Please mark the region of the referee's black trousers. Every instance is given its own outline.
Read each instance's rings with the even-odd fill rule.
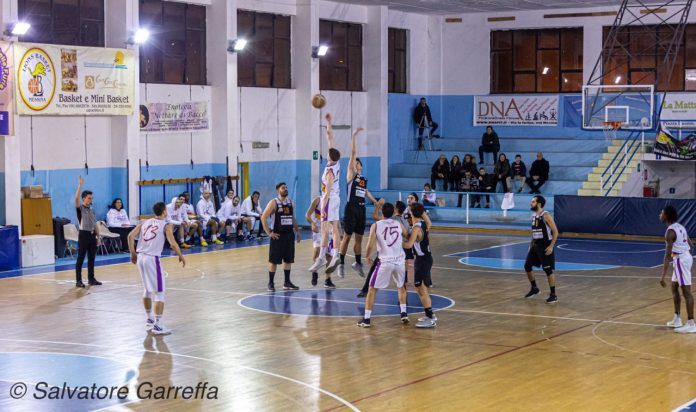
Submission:
[[[88,280],[95,280],[94,269],[97,247],[97,240],[95,232],[80,230],[78,238],[78,255],[76,263],[76,282],[82,282],[82,268],[86,254],[88,258]]]

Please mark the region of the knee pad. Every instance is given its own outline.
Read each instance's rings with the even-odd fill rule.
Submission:
[[[553,270],[549,267],[545,268],[543,268],[543,269],[547,276],[551,276],[553,274]]]
[[[154,293],[154,298],[155,302],[164,302],[164,292],[158,292]]]

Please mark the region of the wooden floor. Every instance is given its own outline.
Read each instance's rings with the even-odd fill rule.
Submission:
[[[448,411],[496,410],[517,411],[553,410],[572,411],[670,410],[696,398],[696,335],[679,335],[662,326],[672,315],[671,293],[658,285],[659,269],[624,268],[596,271],[567,271],[558,276],[558,305],[545,305],[548,288],[545,277],[537,276],[543,294],[529,301],[522,298],[530,287],[522,270],[485,269],[462,265],[457,258],[443,255],[527,240],[516,237],[434,235],[432,243],[435,259],[433,292],[455,300],[455,306],[439,312],[439,327],[429,331],[401,325],[396,317],[375,317],[371,330],[356,327],[357,318],[292,316],[257,312],[238,305],[240,298],[266,292],[268,246],[191,255],[184,270],[171,258],[162,261],[168,275],[165,323],[175,330],[171,336],[153,338],[144,331],[140,278],[134,265],[124,264],[97,268],[98,277],[105,285],[84,291],[73,288],[73,272],[51,273],[0,280],[0,349],[1,353],[32,352],[85,355],[135,372],[135,384],[146,382],[167,386],[193,386],[202,381],[218,387],[218,400],[148,400],[108,406],[108,410],[170,411],[189,410],[289,411],[301,410]],[[293,280],[300,288],[309,288],[310,242],[302,242],[298,248]],[[48,400],[38,404],[10,400],[0,393],[1,410],[56,410]],[[20,363],[0,373],[0,381],[30,380]],[[339,288],[358,288],[363,281],[349,269],[346,279],[336,281]],[[84,368],[81,378],[98,383],[110,372]],[[91,409],[77,401],[64,410]],[[43,365],[44,370],[61,369],[59,363]]]

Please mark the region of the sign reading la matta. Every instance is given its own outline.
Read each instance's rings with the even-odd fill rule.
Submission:
[[[121,49],[19,43],[14,44],[15,69],[15,97],[17,114],[23,115],[133,115],[135,105],[134,98],[135,87],[134,54],[131,50]]]

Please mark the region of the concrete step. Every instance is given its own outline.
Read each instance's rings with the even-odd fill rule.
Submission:
[[[587,179],[589,180],[582,183],[582,188],[587,189],[599,189],[601,184],[598,176],[597,178],[591,179]],[[615,189],[619,183],[622,184],[628,180],[628,174],[623,174],[616,179],[612,178],[611,182],[617,182],[613,184]],[[609,183],[606,183],[605,190],[608,189]]]
[[[429,173],[427,176],[414,178],[412,177],[390,177],[388,187],[393,190],[416,191],[422,190],[424,184],[430,182]],[[541,189],[542,193],[559,194],[575,194],[582,184],[582,181],[577,180],[571,181],[567,181],[549,180]]]
[[[601,191],[598,189],[579,189],[577,194],[580,196],[605,196],[606,191]],[[619,196],[620,190],[614,189],[610,192],[609,196]]]
[[[432,165],[413,163],[399,163],[393,164],[389,167],[389,177],[430,176]],[[562,167],[552,167],[550,171],[550,180],[585,180],[586,176],[592,171],[592,167],[586,166],[564,166]],[[527,165],[528,169],[531,166]]]
[[[545,153],[577,151],[580,147],[582,152],[595,152],[600,153],[605,152],[608,145],[607,140],[587,139],[540,139],[500,137],[501,149],[504,153],[512,152],[529,151],[531,147],[536,150],[540,150]],[[464,151],[474,153],[478,153],[478,148],[481,143],[481,137],[476,138],[451,138],[433,139],[432,143],[434,150],[451,151]]]
[[[554,153],[553,152],[546,154],[545,152],[544,157],[549,161],[551,169],[558,165],[569,166],[579,166],[592,167],[597,165],[597,161],[602,158],[602,153],[596,152],[572,152]],[[468,153],[474,156],[478,162],[478,156],[477,152],[458,151],[424,151],[406,150],[404,153],[404,159],[406,163],[426,164],[431,166],[443,153],[449,161],[455,154],[463,159],[464,155]],[[508,158],[512,162],[516,154],[520,154],[524,163],[530,168],[533,161],[536,160],[536,152],[519,152],[515,153],[509,152],[504,152]],[[493,167],[492,154],[486,154],[485,158],[487,167]]]

